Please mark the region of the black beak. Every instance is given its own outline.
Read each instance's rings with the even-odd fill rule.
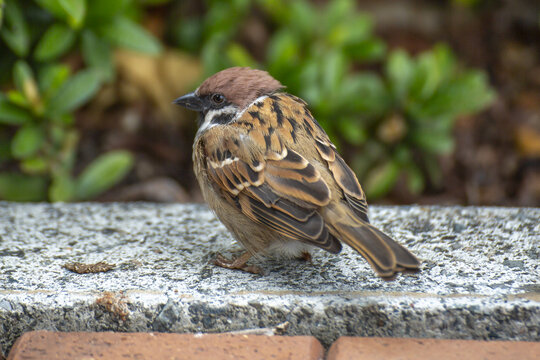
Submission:
[[[193,92],[180,97],[173,101],[173,103],[184,107],[191,110],[198,111],[203,111],[204,107],[202,100]]]

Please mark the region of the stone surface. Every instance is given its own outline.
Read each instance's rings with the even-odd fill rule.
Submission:
[[[460,360],[464,359],[471,360],[506,360],[510,359],[531,360],[537,360],[540,353],[540,342],[498,341],[458,340],[423,339],[387,338],[374,337],[370,338],[350,337],[342,337],[332,344],[327,356],[327,360],[346,360],[350,359],[363,360],[426,360],[430,359],[445,360]]]
[[[219,268],[210,263],[218,251],[227,256],[239,249],[225,229],[204,205],[193,205],[133,203],[115,204],[17,204],[0,202],[0,348],[5,354],[17,337],[29,330],[92,331],[222,332],[259,328],[272,328],[283,323],[286,335],[314,335],[326,346],[342,335],[479,339],[540,340],[540,287],[539,283],[540,209],[436,207],[371,207],[370,212],[372,222],[404,244],[422,259],[422,273],[402,275],[390,283],[377,278],[363,259],[347,246],[339,256],[314,250],[312,263],[295,260],[265,259],[255,261],[266,273],[262,276]],[[71,262],[96,263],[101,261],[117,265],[113,271],[84,274],[70,272],[62,266]]]
[[[217,334],[194,334],[143,333],[77,332],[68,333],[62,332],[36,331],[26,333],[18,339],[11,351],[7,360],[77,359],[108,360],[127,359],[169,359],[182,360],[203,359],[244,360],[267,359],[312,360],[322,360],[324,356],[324,349],[314,337],[302,336],[291,337],[285,336],[268,336]]]

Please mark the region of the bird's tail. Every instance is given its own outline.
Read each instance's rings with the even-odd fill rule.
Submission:
[[[343,206],[330,204],[324,208],[322,215],[331,233],[337,238],[341,240],[361,254],[378,274],[380,276],[384,278],[392,277],[398,272],[408,270],[417,270],[420,264],[419,260],[404,247],[372,225],[357,217],[348,206]]]

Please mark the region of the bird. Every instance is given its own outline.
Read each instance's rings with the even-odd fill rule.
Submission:
[[[385,279],[391,279],[401,272],[418,270],[420,262],[411,252],[369,222],[366,197],[355,174],[342,158],[326,133],[312,115],[305,100],[284,91],[285,87],[266,71],[244,67],[231,67],[218,72],[204,80],[196,90],[176,99],[174,103],[198,113],[198,127],[193,146],[194,171],[204,199],[219,219],[245,249],[241,255],[230,260],[218,253],[213,263],[222,267],[260,274],[261,268],[248,264],[249,259],[276,253],[286,257],[311,260],[311,250],[316,247],[337,255],[342,249],[342,242],[351,247],[367,260],[377,275]]]

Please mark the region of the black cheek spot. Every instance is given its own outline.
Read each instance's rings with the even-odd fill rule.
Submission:
[[[226,124],[232,121],[234,114],[224,113],[226,114],[220,114],[215,116],[211,121],[211,123],[215,124],[219,124],[221,125]]]

